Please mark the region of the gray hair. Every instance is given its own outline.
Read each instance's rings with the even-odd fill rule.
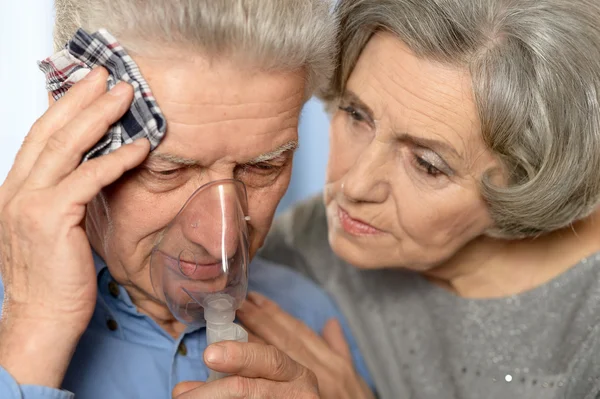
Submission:
[[[212,56],[230,56],[247,66],[254,66],[264,70],[294,71],[303,69],[307,77],[307,98],[316,89],[322,86],[331,76],[335,51],[336,26],[330,14],[332,5],[329,0],[55,0],[56,18],[54,33],[55,50],[61,49],[79,27],[93,33],[100,28],[106,28],[126,49],[140,52],[159,51],[161,46],[169,46],[192,51],[203,51]]]
[[[491,183],[490,172],[483,177],[480,187],[496,226],[490,234],[511,238],[534,236],[564,227],[590,214],[597,206],[600,196],[600,2],[596,0],[340,0],[335,11],[340,21],[338,66],[324,99],[334,103],[343,92],[347,81],[364,47],[374,33],[381,29],[393,33],[419,57],[470,70],[484,140],[489,149],[501,160],[509,175],[508,185],[500,187]]]

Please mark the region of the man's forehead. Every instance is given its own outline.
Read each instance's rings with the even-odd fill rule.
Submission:
[[[298,140],[291,140],[283,144],[275,147],[265,152],[258,153],[252,158],[247,161],[248,164],[263,162],[274,159],[285,154],[294,152],[298,147]],[[150,153],[148,160],[151,161],[160,161],[187,166],[193,166],[201,164],[202,160],[200,159],[194,159],[185,157],[165,151],[161,151],[160,148]]]

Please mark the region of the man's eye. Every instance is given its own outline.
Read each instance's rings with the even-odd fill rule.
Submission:
[[[276,166],[271,164],[265,163],[259,163],[257,164],[251,165],[251,167],[261,170],[267,170],[265,171],[271,170],[276,168]]]
[[[247,172],[264,175],[268,175],[281,169],[281,166],[265,162],[260,162],[262,163],[250,164],[244,166],[244,170]]]
[[[175,168],[177,169],[161,170],[149,170],[151,174],[159,178],[171,178],[176,176],[181,172],[181,168]]]

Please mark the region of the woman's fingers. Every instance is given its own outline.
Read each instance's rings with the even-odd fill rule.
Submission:
[[[239,311],[238,316],[244,325],[253,333],[268,343],[274,345],[298,360],[298,355],[306,356],[306,349],[309,349],[311,354],[317,358],[331,352],[324,340],[302,322],[281,309],[276,303],[259,294],[253,292],[248,295],[248,300],[244,302]]]
[[[86,205],[105,187],[111,184],[120,178],[125,172],[134,168],[145,160],[150,150],[150,144],[148,140],[144,138],[137,140],[130,144],[126,145],[111,153],[91,160],[78,167],[75,171],[59,184],[59,190],[65,193],[65,197],[69,198],[71,204]]]
[[[325,324],[322,335],[324,339],[330,347],[332,349],[341,356],[348,361],[352,361],[352,354],[348,344],[345,337],[344,332],[340,323],[337,319],[331,319]]]
[[[33,188],[42,188],[54,186],[71,173],[79,165],[84,154],[95,144],[99,141],[113,123],[117,121],[126,111],[130,106],[133,96],[133,88],[128,84],[121,82],[110,91],[104,94],[61,129],[48,138],[45,146],[34,165],[30,173],[26,184]]]
[[[247,331],[248,337],[248,342],[255,343],[263,344],[267,344],[264,340],[256,335],[251,331]]]
[[[106,92],[106,82],[108,74],[105,68],[99,67],[90,72],[86,78],[76,84],[58,101],[51,106],[35,123],[25,139],[22,146],[17,155],[12,168],[6,179],[6,183],[12,186],[19,187],[27,177],[50,137],[57,131],[62,128],[99,97]]]
[[[208,367],[216,371],[240,376],[250,378],[261,378],[279,382],[291,381],[303,377],[305,373],[304,367],[299,364],[274,346],[255,343],[242,343],[231,341],[224,341],[213,345],[207,348],[204,354],[204,359]]]

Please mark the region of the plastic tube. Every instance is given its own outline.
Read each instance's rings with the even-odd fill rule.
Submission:
[[[248,334],[242,327],[234,323],[235,317],[235,311],[233,298],[226,294],[219,293],[208,297],[205,301],[204,306],[204,313],[206,322],[207,344],[210,345],[217,342],[226,341],[248,342]],[[227,376],[227,374],[211,370],[207,382],[213,381]]]

